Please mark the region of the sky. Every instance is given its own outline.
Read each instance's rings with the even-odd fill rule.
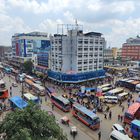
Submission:
[[[46,32],[49,34],[57,33],[57,24],[75,24],[76,18],[78,24],[83,26],[84,32],[93,31],[102,33],[105,38],[107,42],[107,47],[116,47],[120,48],[125,41],[130,37],[135,37],[140,34],[140,0],[0,0],[0,45],[11,45],[11,37],[16,33],[26,33],[35,31]]]

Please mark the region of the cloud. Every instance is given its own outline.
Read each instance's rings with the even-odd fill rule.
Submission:
[[[46,32],[49,34],[57,33],[57,24],[75,24],[75,20],[77,19],[79,24],[83,25],[84,31],[85,32],[91,31],[95,31],[103,33],[109,45],[109,42],[113,46],[120,46],[128,37],[135,36],[139,33],[139,26],[140,22],[139,15],[140,10],[139,9],[140,1],[138,0],[86,0],[88,1],[82,0],[0,0],[0,31],[1,35],[0,38],[0,43],[10,44],[10,40],[12,35],[17,32],[21,32],[40,31]]]

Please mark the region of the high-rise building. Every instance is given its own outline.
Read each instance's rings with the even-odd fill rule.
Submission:
[[[106,44],[105,40],[101,33],[95,32],[91,32],[85,33],[84,34],[82,29],[79,28],[82,26],[75,25],[75,28],[73,25],[71,29],[70,30],[68,26],[67,29],[67,34],[55,34],[51,37],[50,42],[51,40],[51,45],[50,64],[50,70],[48,73],[49,78],[62,82],[79,82],[87,80],[95,79],[96,78],[104,75],[103,66],[103,51]]]
[[[12,36],[12,46],[13,60],[12,64],[20,68],[21,64],[30,59],[33,61],[34,65],[40,64],[41,59],[43,61],[40,57],[41,52],[49,54],[48,53],[48,51],[50,47],[50,41],[48,36],[47,33],[36,32],[32,32],[30,33],[14,34],[16,35]],[[49,66],[44,64],[48,64],[47,62],[41,63],[47,66]],[[38,63],[37,60],[40,60]],[[45,61],[47,61],[46,58]]]
[[[125,41],[127,42],[123,44],[122,49],[122,59],[136,60],[140,60],[140,37],[138,36],[135,38],[130,38]]]

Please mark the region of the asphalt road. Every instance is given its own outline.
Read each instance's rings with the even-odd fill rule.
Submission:
[[[78,129],[78,134],[75,139],[80,140],[98,140],[98,130],[94,131],[89,128],[82,123],[80,121],[73,117],[71,113],[65,113],[57,108],[55,106],[53,114],[54,113],[56,117],[56,118],[58,121],[59,125],[63,128],[64,132],[68,135],[69,140],[71,140],[73,139],[71,135],[70,134],[70,127],[63,125],[60,122],[60,118],[63,116],[67,116],[70,120],[70,125],[75,125]],[[101,136],[101,140],[109,140],[109,135],[111,132],[111,130],[112,124],[117,123],[122,123],[117,120],[117,118],[118,114],[123,115],[122,108],[118,105],[116,105],[111,107],[112,114],[112,118],[111,120],[107,119],[104,119],[104,115],[101,113],[97,113],[101,120],[101,129],[100,127],[102,138]],[[42,105],[42,109],[47,110],[51,110],[51,105],[50,101],[46,101],[48,102],[46,103],[44,98],[42,98],[43,102]],[[13,95],[16,95],[21,96],[21,85],[18,85],[18,87],[13,87],[12,91]],[[13,80],[11,78],[10,82],[8,77],[6,77],[3,79],[7,82],[6,83],[8,90]],[[125,101],[121,104],[125,106],[125,111],[127,108],[127,102]],[[62,94],[64,92],[60,89],[57,89],[58,94]],[[135,93],[134,95],[134,99],[135,99],[139,96]],[[126,90],[127,92],[127,89]]]
[[[70,127],[74,125],[73,122],[72,124],[71,122],[69,127],[66,125],[61,124],[61,120],[62,116],[66,116],[65,115],[64,113],[60,113],[58,109],[57,111],[55,107],[55,110],[53,112],[56,118],[57,122],[63,130],[65,134],[66,133],[67,135],[69,140],[73,140],[73,138],[70,134]],[[78,132],[77,137],[76,135],[75,140],[95,140],[93,139],[92,139],[86,134],[78,128],[77,130]],[[18,84],[18,87],[12,87],[12,96],[21,96],[21,91],[22,87],[21,84]],[[43,110],[49,111],[53,111],[51,109],[50,101],[49,101],[46,103],[44,98],[42,98],[43,102],[41,106]],[[12,78],[11,77],[9,81],[9,77],[5,76],[4,81],[6,82],[6,86],[8,89],[8,91],[10,91],[10,87],[12,84],[13,81],[14,83],[14,79]]]

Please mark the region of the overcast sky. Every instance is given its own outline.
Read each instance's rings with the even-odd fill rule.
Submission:
[[[140,0],[0,0],[0,45],[11,45],[11,36],[15,33],[21,33],[25,32],[25,33],[33,31],[41,31],[53,34],[57,32],[57,24],[75,24],[75,19],[77,19],[79,24],[83,25],[84,32],[90,31],[94,31],[103,33],[108,45],[106,46],[117,47],[121,47],[125,40],[130,37],[134,37],[140,33]]]

